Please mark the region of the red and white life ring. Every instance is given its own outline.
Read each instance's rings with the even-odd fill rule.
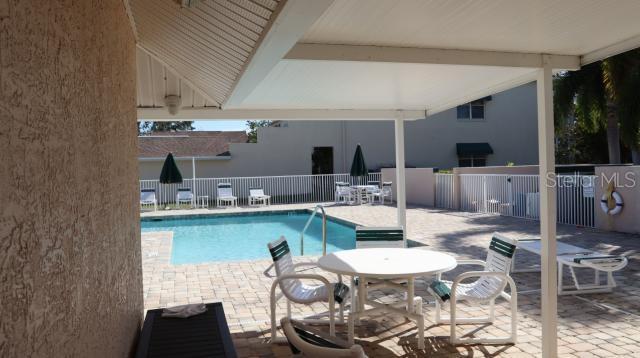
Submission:
[[[602,196],[600,206],[601,204],[601,209],[607,214],[612,216],[618,214],[622,211],[624,205],[623,200],[620,194],[614,191],[613,193],[612,191],[612,197],[615,201],[616,206],[612,209],[609,209],[608,204],[607,195],[605,194]]]

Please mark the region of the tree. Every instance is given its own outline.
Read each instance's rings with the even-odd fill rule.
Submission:
[[[579,121],[585,130],[595,133],[601,129],[606,127],[609,163],[620,164],[620,135],[616,109],[611,107],[615,105],[605,87],[601,61],[584,66],[580,70],[560,73],[554,81],[554,111],[557,126],[573,116]]]
[[[603,61],[603,76],[605,87],[610,94],[616,106],[618,119],[621,131],[621,138],[624,144],[631,148],[633,164],[640,164],[640,99],[638,93],[640,89],[640,50],[636,49],[610,58]]]
[[[142,121],[144,122],[138,122],[138,134],[144,134],[160,132],[173,131],[183,131],[194,130],[193,123],[192,121],[166,122],[162,121],[163,122]]]
[[[590,133],[595,134],[601,130],[606,128],[609,163],[616,164],[621,163],[620,140],[633,151],[634,164],[640,162],[640,102],[637,95],[640,84],[640,50],[633,50],[604,60],[584,66],[577,71],[559,73],[554,82],[554,98],[557,127],[568,118],[575,117],[580,124],[578,128],[585,134]]]
[[[247,121],[246,123],[248,128],[247,133],[247,143],[257,143],[257,133],[259,128],[266,127],[270,126],[272,123],[272,121],[266,120],[256,120],[252,121]]]

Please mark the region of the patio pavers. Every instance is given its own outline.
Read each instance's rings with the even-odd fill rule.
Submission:
[[[269,294],[272,278],[265,274],[271,260],[260,260],[188,265],[171,265],[169,261],[172,237],[169,231],[142,234],[142,244],[145,308],[150,309],[188,303],[222,301],[238,353],[245,357],[278,357],[291,355],[286,345],[270,345]],[[613,293],[575,296],[559,296],[558,301],[558,340],[560,357],[575,357],[640,356],[640,286],[637,279],[640,274],[640,236],[558,225],[558,236],[561,240],[590,249],[629,255],[629,265],[615,276],[619,286]],[[519,289],[519,341],[515,346],[483,345],[453,347],[448,343],[449,325],[433,325],[433,299],[426,293],[427,277],[417,283],[416,293],[430,303],[424,306],[426,347],[424,351],[417,351],[415,325],[398,317],[388,316],[365,320],[356,333],[357,343],[362,344],[370,357],[405,356],[487,356],[532,357],[541,355],[540,273],[518,273],[513,275]],[[410,208],[407,213],[408,238],[429,249],[452,253],[459,257],[484,259],[492,231],[496,231],[517,237],[538,234],[539,222],[506,217],[466,213],[424,208]],[[395,224],[396,212],[393,206],[334,206],[326,208],[329,215],[361,224],[381,226]],[[504,300],[497,300],[496,324],[487,326],[467,326],[459,330],[482,327],[476,334],[506,335],[509,323],[508,306]],[[146,213],[141,216],[266,210],[239,208],[239,209],[192,210]],[[318,304],[310,306],[293,305],[293,316],[320,314],[326,312],[326,306]],[[462,304],[462,314],[473,316],[484,315],[486,311]],[[289,210],[314,207],[311,204],[273,206],[267,210]],[[526,266],[536,261],[536,256],[518,254],[518,262]],[[279,318],[286,310],[285,300],[279,301]],[[458,268],[445,277],[450,277],[472,268]],[[338,326],[338,334],[344,334],[344,327]],[[312,256],[300,260],[313,260]]]

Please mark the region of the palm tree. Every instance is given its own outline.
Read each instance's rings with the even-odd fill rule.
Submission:
[[[610,58],[603,61],[602,65],[603,71],[603,76],[605,87],[610,94],[617,108],[617,114],[621,132],[621,138],[624,143],[631,148],[633,161],[634,164],[640,164],[640,97],[639,93],[640,89],[640,50],[636,49]]]
[[[604,84],[604,79],[601,61],[583,67],[577,71],[563,72],[558,74],[554,82],[554,111],[557,123],[573,116],[587,128],[594,132],[606,125],[609,159],[609,163],[616,164],[621,162],[620,147],[620,133],[618,125],[617,110]]]
[[[640,101],[637,94],[640,89],[640,50],[633,50],[604,60],[584,66],[579,71],[565,72],[558,74],[554,82],[554,98],[556,118],[557,123],[573,116],[587,128],[594,132],[603,127],[606,128],[607,136],[609,163],[618,165],[621,161],[620,148],[620,139],[632,149],[634,163],[640,164]]]

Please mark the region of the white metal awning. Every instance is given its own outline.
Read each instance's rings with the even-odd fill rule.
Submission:
[[[401,1],[391,0],[301,0],[276,1],[256,0],[202,0],[193,8],[182,9],[172,0],[130,0],[129,5],[137,34],[138,46],[166,67],[208,104],[199,106],[188,100],[177,117],[170,116],[157,101],[139,98],[139,118],[165,120],[176,118],[207,119],[268,118],[307,119],[302,110],[307,110],[310,119],[381,119],[398,110],[415,110],[406,114],[407,119],[420,118],[477,98],[535,80],[536,70],[541,67],[543,55],[554,55],[548,59],[555,70],[570,69],[640,46],[640,30],[637,19],[640,3],[635,0],[602,1],[598,0],[460,0]],[[155,81],[156,93],[165,93],[162,81]],[[149,82],[139,84],[149,89]]]

